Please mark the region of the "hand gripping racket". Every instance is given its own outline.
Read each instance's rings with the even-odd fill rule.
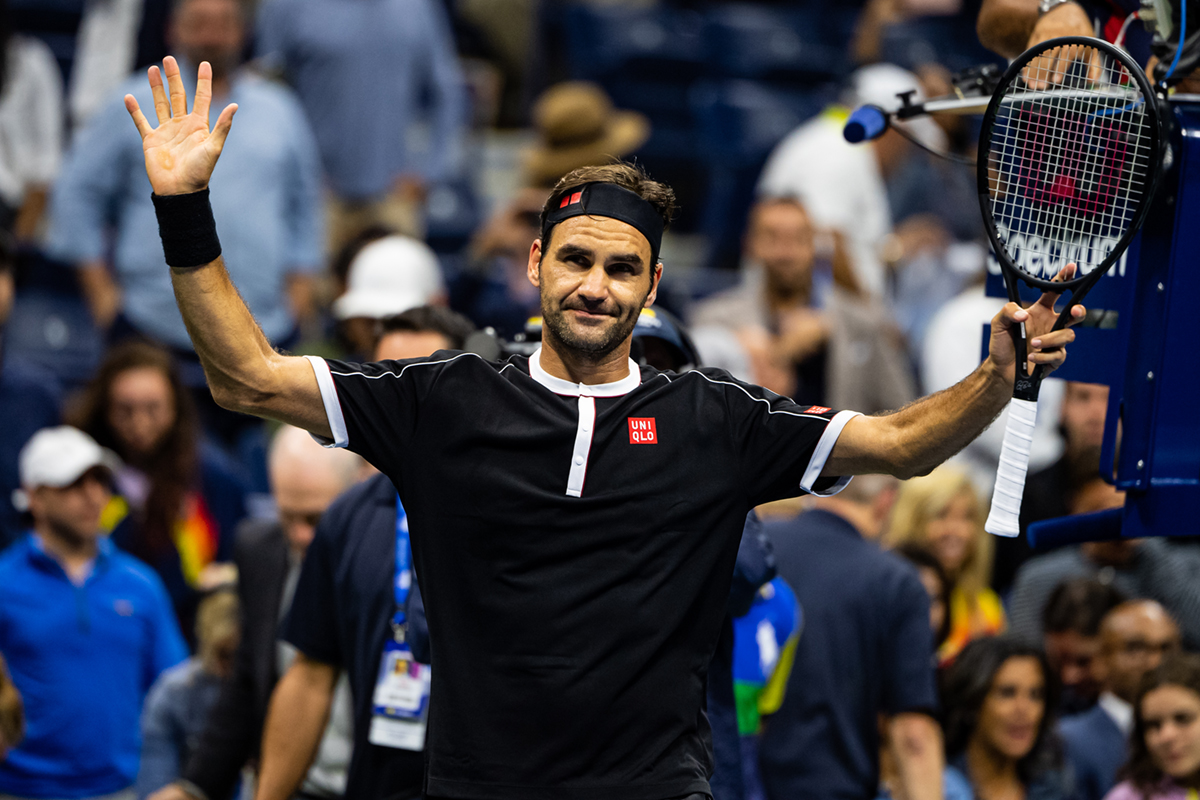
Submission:
[[[1143,72],[1127,54],[1102,40],[1068,36],[1047,41],[1021,54],[1005,73],[985,112],[977,162],[979,195],[985,224],[1011,300],[1020,304],[1019,281],[1042,291],[1071,293],[1053,328],[1062,329],[1072,310],[1122,255],[1147,214],[1160,162],[1159,101]],[[1028,373],[1025,328],[1016,333],[1017,373],[986,531],[1011,537],[1019,534],[1019,515],[1036,416],[1038,391],[1044,373],[1041,364]],[[1070,261],[1077,264],[1074,278],[1060,282],[1051,281]]]

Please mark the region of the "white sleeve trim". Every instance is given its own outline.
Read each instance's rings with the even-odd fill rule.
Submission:
[[[860,412],[850,411],[841,411],[831,419],[816,446],[800,483],[800,488],[811,495],[824,497],[836,494],[846,487],[851,480],[851,476],[839,477],[833,486],[823,491],[817,491],[812,487],[820,477],[825,464],[845,425],[853,418],[862,414]]]
[[[309,355],[305,357],[311,365],[318,383],[329,426],[333,434],[332,440],[313,434],[313,438],[325,447],[340,448],[346,448],[349,442],[347,428],[331,373],[327,363],[323,358]]]

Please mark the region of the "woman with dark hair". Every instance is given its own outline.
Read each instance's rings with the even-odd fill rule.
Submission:
[[[931,629],[934,635],[934,649],[936,653],[950,636],[950,599],[953,585],[947,573],[940,562],[930,549],[915,542],[905,542],[894,548],[893,552],[910,562],[917,570],[920,580],[930,598],[930,619]]]
[[[1130,744],[1130,759],[1123,772],[1125,780],[1112,789],[1104,800],[1195,800],[1200,794],[1200,656],[1192,654],[1176,654],[1167,657],[1143,678],[1135,708],[1135,722]]]
[[[1058,800],[1072,796],[1067,773],[1061,769],[1061,753],[1053,734],[1052,713],[1054,688],[1053,677],[1042,651],[1010,636],[978,639],[968,644],[943,676],[942,703],[944,709],[947,762],[964,774],[978,800]]]
[[[169,353],[142,341],[130,341],[112,348],[69,417],[69,421],[118,454],[124,465],[115,473],[115,493],[101,520],[118,546],[149,563],[160,574],[172,598],[183,631],[192,632],[195,607],[202,592],[225,580],[221,564],[231,561],[234,529],[246,514],[245,485],[234,466],[214,447],[202,445],[196,412]]]

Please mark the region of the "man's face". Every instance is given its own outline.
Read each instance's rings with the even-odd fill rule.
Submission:
[[[1177,651],[1180,647],[1180,633],[1176,624],[1159,604],[1153,601],[1136,601],[1121,605],[1108,614],[1102,625],[1100,656],[1097,661],[1097,671],[1105,688],[1128,702],[1134,702],[1140,681],[1146,673],[1157,667],[1165,653]]]
[[[290,460],[273,466],[271,477],[272,491],[277,506],[279,518],[290,547],[296,554],[302,554],[311,543],[320,518],[328,507],[345,488],[345,483],[325,464],[311,465]]]
[[[1085,636],[1075,631],[1068,630],[1056,632],[1045,632],[1044,637],[1044,646],[1047,657],[1052,667],[1059,674],[1061,686],[1074,698],[1087,701],[1094,700],[1099,694],[1100,686],[1095,676],[1093,666],[1100,649],[1100,636]]]
[[[1068,442],[1068,447],[1075,451],[1085,448],[1096,448],[1102,445],[1107,407],[1109,388],[1103,385],[1068,381],[1061,408],[1061,420]]]
[[[171,31],[172,45],[186,58],[194,64],[207,60],[212,66],[215,79],[225,78],[239,63],[245,40],[244,20],[237,0],[185,0],[178,8],[172,20]]]
[[[448,338],[441,334],[433,331],[393,331],[383,335],[376,346],[373,360],[399,360],[426,357],[439,350],[451,349],[452,344]]]
[[[814,234],[807,212],[799,205],[791,202],[767,201],[757,205],[753,210],[746,239],[746,253],[751,259],[761,263],[773,284],[790,291],[805,291],[810,287],[812,267],[815,255]]]
[[[100,523],[101,515],[111,496],[110,490],[100,469],[93,469],[88,471],[71,485],[60,488],[41,486],[29,491],[30,511],[38,528],[42,528],[76,546],[95,541],[102,536]]]
[[[627,347],[642,308],[653,303],[658,285],[650,265],[650,246],[645,237],[631,225],[606,217],[577,216],[559,223],[552,232],[547,251],[543,253],[540,239],[531,248],[527,271],[529,279],[540,291],[544,337],[555,341],[577,356],[599,361],[622,345]]]

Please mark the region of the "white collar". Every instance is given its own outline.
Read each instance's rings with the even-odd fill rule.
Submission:
[[[1098,704],[1107,714],[1126,737],[1130,735],[1134,722],[1134,710],[1132,705],[1109,691],[1105,691],[1098,697]]]
[[[601,384],[579,384],[555,377],[546,372],[540,364],[542,349],[540,346],[529,358],[530,375],[537,382],[557,395],[580,397],[614,397],[627,394],[641,384],[640,368],[632,359],[628,359],[629,375],[617,381]]]

